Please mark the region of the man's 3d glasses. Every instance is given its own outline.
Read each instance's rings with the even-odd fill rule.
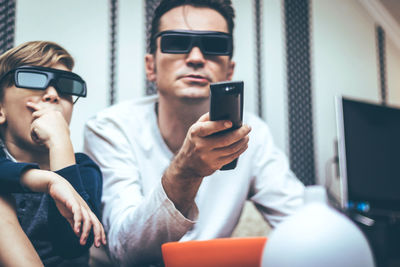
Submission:
[[[161,51],[162,53],[179,54],[185,54],[190,52],[194,46],[198,47],[204,55],[227,55],[231,56],[233,51],[232,35],[224,32],[208,31],[177,30],[169,30],[167,31],[162,31],[155,35],[155,38],[161,37],[160,43]]]
[[[36,66],[22,66],[11,70],[6,73],[0,78],[0,83],[8,75],[14,73],[14,83],[16,87],[37,90],[46,90],[49,86],[53,86],[59,94],[70,95],[80,97],[86,97],[87,92],[86,85],[85,81],[78,75],[72,72],[52,68]]]

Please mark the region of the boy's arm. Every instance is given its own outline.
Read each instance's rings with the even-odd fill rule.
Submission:
[[[86,242],[92,228],[94,235],[94,241],[96,246],[100,246],[101,243],[105,244],[105,237],[104,230],[100,222],[90,209],[87,204],[88,197],[84,190],[79,172],[73,170],[77,168],[72,144],[69,135],[70,133],[68,124],[60,110],[54,110],[51,106],[41,105],[30,102],[26,105],[33,110],[32,116],[33,120],[31,126],[31,134],[32,138],[36,143],[41,144],[47,147],[49,151],[49,169],[57,173],[66,179],[86,202],[84,203],[86,207],[82,209],[83,223],[80,234],[80,245],[92,243],[92,239]],[[55,228],[60,227],[63,229],[67,226],[59,215],[60,219],[53,220]],[[74,241],[74,236],[65,228],[65,238],[71,237],[72,245]],[[61,214],[65,217],[56,200],[56,205]],[[50,211],[57,211],[54,206],[48,210],[51,217]],[[52,217],[56,218],[57,214]]]
[[[36,164],[28,163],[22,163],[14,162],[6,158],[3,154],[0,158],[0,193],[23,193],[29,191],[30,189],[29,187],[22,184],[21,181],[21,177],[23,173],[31,169],[37,169],[40,167]]]
[[[69,244],[74,244],[79,252],[75,252],[73,256],[79,255],[86,251],[93,241],[86,242],[92,226],[95,233],[95,245],[100,247],[100,243],[105,244],[105,234],[100,222],[91,211],[86,203],[67,180],[58,174],[52,171],[40,170],[36,164],[14,162],[4,157],[0,157],[0,193],[14,193],[35,192],[48,193],[54,201],[50,201],[49,214],[49,218],[57,217],[56,223],[52,224],[54,236],[59,244],[63,245],[62,241],[70,240]],[[70,247],[63,247],[67,252],[71,251]],[[86,243],[87,247],[80,247]]]
[[[33,191],[48,193],[51,197],[53,201],[49,202],[48,216],[49,226],[48,230],[50,239],[54,247],[58,254],[66,258],[71,258],[79,256],[88,251],[89,247],[93,244],[93,238],[96,247],[106,243],[104,231],[100,222],[93,213],[87,204],[66,179],[57,173],[51,171],[31,169],[22,174],[21,183]],[[92,234],[88,241],[90,230],[93,228],[94,238]],[[77,169],[76,164],[62,170],[73,168]]]
[[[89,165],[87,161],[89,158],[82,154],[77,154],[77,158],[78,164],[66,167],[56,172],[58,174],[62,176],[71,183],[71,184],[81,196],[95,214],[100,218],[100,207],[101,185],[101,174],[91,167]],[[53,204],[49,206],[49,224],[52,226],[50,231],[55,233],[50,236],[54,236],[53,242],[54,248],[58,250],[60,254],[66,257],[73,257],[87,251],[93,242],[93,236],[92,232],[88,238],[87,236],[87,243],[83,246],[77,245],[79,240],[76,240],[62,216],[58,213]],[[100,230],[93,227],[95,239],[95,245],[98,246],[101,242],[95,238]],[[105,235],[102,228],[102,243],[105,244]],[[83,162],[83,167],[80,161],[83,156],[84,156],[88,159]],[[83,177],[81,179],[81,168],[89,170],[82,173]],[[65,230],[62,234],[58,234],[60,228]]]
[[[97,164],[89,158],[86,154],[82,153],[76,153],[76,160],[77,164],[57,171],[55,172],[62,176],[72,184],[72,185],[87,203],[95,214],[100,220],[101,214],[101,209],[102,183],[102,175],[100,170]]]
[[[22,229],[17,218],[16,209],[14,201],[10,195],[0,195],[0,266],[29,266],[38,267],[43,265],[32,244]]]

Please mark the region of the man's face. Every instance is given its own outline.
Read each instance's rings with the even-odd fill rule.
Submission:
[[[231,80],[234,68],[234,63],[229,56],[217,56],[203,55],[199,47],[194,46],[188,54],[172,54],[162,53],[160,49],[160,37],[156,39],[157,49],[154,55],[146,54],[146,68],[147,78],[151,81],[155,81],[157,85],[159,94],[168,97],[173,97],[183,99],[207,99],[209,96],[209,84],[212,82]],[[170,30],[188,30],[228,32],[227,22],[221,14],[214,10],[209,8],[201,8],[187,5],[174,8],[163,15],[160,20],[159,32]]]

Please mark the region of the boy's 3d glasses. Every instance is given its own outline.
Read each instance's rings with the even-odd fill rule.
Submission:
[[[49,86],[53,86],[60,94],[71,95],[79,97],[86,97],[87,91],[86,84],[84,80],[78,75],[72,72],[52,68],[36,66],[22,66],[11,70],[6,73],[0,78],[0,82],[8,75],[14,73],[14,83],[16,87],[37,90],[46,90]]]
[[[233,50],[232,35],[224,32],[208,31],[177,30],[170,30],[166,31],[162,31],[155,35],[155,38],[161,37],[160,43],[161,51],[162,53],[179,54],[184,54],[189,53],[194,46],[200,47],[201,52],[205,55],[227,55],[231,56]]]

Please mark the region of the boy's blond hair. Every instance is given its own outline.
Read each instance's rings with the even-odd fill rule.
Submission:
[[[63,47],[53,42],[45,41],[30,41],[19,45],[7,51],[0,56],[0,78],[9,71],[15,68],[26,65],[49,67],[58,64],[62,64],[71,71],[75,63],[72,57]],[[2,99],[4,88],[10,87],[14,84],[12,75],[6,77],[0,84],[0,99]]]

